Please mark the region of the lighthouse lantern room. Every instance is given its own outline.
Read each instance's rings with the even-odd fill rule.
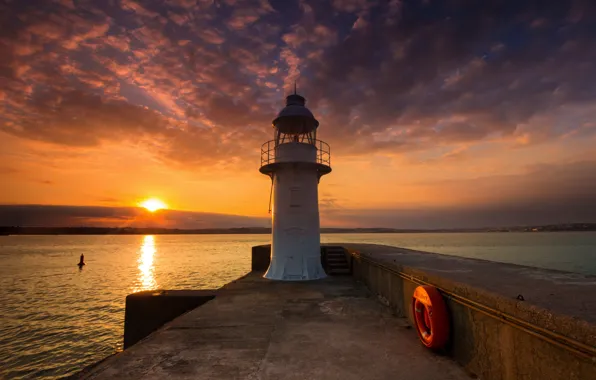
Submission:
[[[272,180],[272,192],[273,198],[271,263],[264,277],[275,280],[296,281],[321,279],[326,276],[321,263],[320,244],[320,227],[318,203],[318,184],[321,177],[331,172],[329,145],[317,139],[316,135],[319,124],[312,113],[305,105],[305,98],[295,93],[286,97],[286,105],[273,121],[274,139],[263,144],[261,151],[261,163],[260,172],[269,176]]]

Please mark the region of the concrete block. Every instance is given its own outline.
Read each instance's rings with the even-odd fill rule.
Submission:
[[[155,290],[149,291],[137,292],[126,297],[124,337],[124,349],[128,348],[158,329],[166,323],[183,314],[211,300],[215,297],[215,290]]]
[[[270,264],[271,258],[271,245],[262,245],[258,246],[252,246],[252,253],[251,270],[258,272],[265,272],[268,268]]]

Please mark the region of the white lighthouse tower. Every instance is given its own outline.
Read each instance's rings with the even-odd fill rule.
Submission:
[[[331,172],[329,144],[316,139],[316,132],[319,124],[309,109],[305,107],[305,98],[295,93],[286,97],[286,105],[279,113],[273,123],[275,139],[264,143],[261,150],[261,165],[260,172],[271,177],[273,200],[271,263],[265,275],[267,279],[291,281],[313,280],[326,277],[321,261],[320,244],[320,227],[318,203],[318,185],[320,177]]]

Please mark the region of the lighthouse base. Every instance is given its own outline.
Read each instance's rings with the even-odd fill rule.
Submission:
[[[319,252],[319,256],[303,257],[296,257],[279,255],[272,255],[270,266],[264,276],[266,279],[285,281],[305,281],[321,279],[326,277],[326,274],[322,266]]]

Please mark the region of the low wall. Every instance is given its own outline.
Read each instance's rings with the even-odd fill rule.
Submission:
[[[166,323],[187,312],[211,300],[215,297],[215,291],[211,290],[156,290],[152,291],[144,291],[131,294],[126,297],[124,336],[124,349],[128,348],[158,329]]]
[[[385,303],[401,316],[407,317],[413,325],[412,294],[417,285],[433,285],[440,289],[446,301],[451,317],[451,340],[444,353],[451,356],[476,377],[487,380],[519,380],[523,379],[542,380],[579,380],[596,379],[596,277],[527,267],[420,252],[391,247],[363,244],[341,244],[351,253],[354,278],[362,281]]]
[[[255,272],[263,272],[267,270],[270,264],[271,244],[264,245],[254,246],[253,245],[251,253],[252,257],[251,264],[251,270]]]

